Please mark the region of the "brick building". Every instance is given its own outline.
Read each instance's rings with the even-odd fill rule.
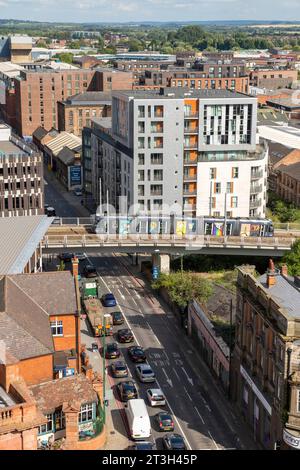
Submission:
[[[298,77],[298,71],[294,69],[290,68],[285,68],[275,67],[273,68],[256,68],[250,72],[250,85],[252,86],[274,90],[280,88],[290,87],[293,83],[297,81]]]
[[[59,131],[66,131],[74,134],[77,136],[81,136],[83,127],[90,127],[91,118],[98,117],[98,118],[111,116],[111,94],[102,92],[84,92],[86,93],[79,94],[69,98],[67,100],[58,102],[58,127]]]
[[[43,174],[43,168],[42,155],[26,145],[24,141],[13,135],[10,127],[5,124],[0,124],[0,217],[31,215],[39,215],[44,213]]]
[[[287,448],[300,448],[300,392],[299,379],[300,363],[299,359],[300,349],[299,304],[300,300],[299,277],[294,278],[288,275],[286,265],[280,271],[274,268],[274,263],[270,261],[267,273],[259,277],[255,277],[253,269],[242,267],[238,269],[237,294],[236,325],[235,345],[231,363],[231,396],[245,421],[252,430],[255,439],[264,449],[274,449],[279,442]]]
[[[57,102],[64,101],[69,97],[88,91],[99,91],[108,92],[114,89],[132,89],[132,74],[104,68],[103,69],[47,70],[48,69],[36,70],[27,70],[21,71],[20,76],[15,79],[16,121],[16,128],[18,133],[23,136],[31,137],[33,133],[39,126],[49,129],[58,127]]]

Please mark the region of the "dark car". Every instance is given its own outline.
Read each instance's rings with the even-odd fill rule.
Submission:
[[[93,278],[98,276],[96,268],[92,265],[87,265],[84,267],[83,274],[86,278]]]
[[[156,422],[160,431],[174,431],[174,423],[172,417],[169,413],[165,412],[159,412],[155,417]]]
[[[144,351],[142,347],[138,346],[132,346],[128,348],[128,353],[131,360],[136,363],[142,363],[146,361],[146,356]]]
[[[110,343],[112,344],[108,344],[106,348],[106,353],[105,355],[107,359],[112,359],[120,357],[120,351],[117,344],[115,343]]]
[[[121,329],[117,331],[118,337],[118,341],[121,343],[129,343],[134,341],[134,338],[132,333],[131,330],[127,329]]]
[[[59,255],[59,259],[62,261],[67,262],[71,262],[73,257],[74,257],[73,253],[62,253],[60,254]]]
[[[117,312],[112,312],[112,315],[111,313],[113,320],[113,325],[120,325],[124,323],[124,318],[121,312],[119,311],[115,311]]]
[[[128,377],[128,368],[124,361],[115,361],[111,366],[111,370],[113,378]]]
[[[178,434],[171,434],[169,435],[165,435],[162,440],[163,444],[163,447],[168,450],[186,450],[186,445],[184,440],[182,436]]]
[[[141,451],[155,450],[156,448],[155,443],[150,441],[140,441],[142,442],[138,442],[134,445],[129,447],[129,450],[143,450]]]
[[[126,402],[131,399],[135,399],[138,398],[138,394],[136,386],[134,382],[130,380],[128,381],[120,382],[117,386],[118,392],[121,399],[121,401]]]
[[[111,293],[107,293],[102,296],[102,301],[104,306],[107,307],[112,307],[117,305],[116,300],[113,294]]]

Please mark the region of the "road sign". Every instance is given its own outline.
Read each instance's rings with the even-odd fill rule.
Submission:
[[[152,269],[152,277],[153,279],[157,279],[159,276],[159,268],[156,266],[155,265]]]

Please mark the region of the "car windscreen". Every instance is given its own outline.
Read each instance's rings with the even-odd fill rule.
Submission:
[[[153,375],[153,371],[149,369],[145,369],[147,370],[142,370],[142,374],[145,375]]]

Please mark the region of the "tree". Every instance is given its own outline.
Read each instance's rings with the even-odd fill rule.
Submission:
[[[288,266],[288,271],[290,275],[300,275],[300,239],[298,239],[294,244],[291,250],[288,254],[283,257],[282,262]]]
[[[74,55],[71,53],[60,53],[55,55],[55,58],[57,58],[62,62],[70,64],[72,64]]]
[[[201,302],[206,302],[212,294],[212,286],[210,282],[192,273],[188,272],[180,273],[182,272],[174,272],[176,273],[164,274],[160,274],[159,278],[151,284],[154,289],[165,288],[167,291],[172,301],[181,307],[185,307],[192,299],[197,299]]]

